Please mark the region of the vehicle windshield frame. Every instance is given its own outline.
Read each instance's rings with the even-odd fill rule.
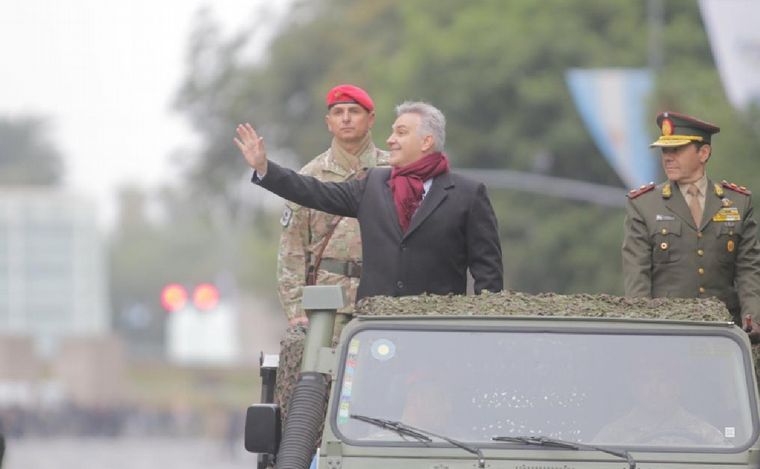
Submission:
[[[344,331],[337,375],[332,391],[332,402],[337,403],[331,406],[328,417],[331,430],[341,440],[353,446],[446,446],[446,442],[423,443],[399,439],[390,441],[356,438],[343,433],[338,422],[341,404],[343,384],[346,376],[346,365],[352,341],[357,335],[373,331],[394,333],[435,332],[505,334],[589,335],[613,337],[620,336],[642,336],[723,337],[736,343],[736,348],[741,355],[740,367],[744,376],[742,382],[747,388],[747,406],[750,412],[748,434],[741,444],[724,447],[713,446],[617,444],[579,440],[579,444],[594,444],[624,448],[637,451],[648,450],[659,452],[683,452],[738,453],[750,447],[760,431],[755,392],[751,388],[754,384],[754,367],[751,356],[735,332],[728,325],[724,329],[711,323],[593,318],[508,317],[503,318],[451,317],[432,318],[427,315],[424,319],[406,317],[400,321],[387,318],[360,321]],[[505,447],[503,443],[489,442],[479,439],[463,439],[455,435],[445,435],[483,447]],[[383,415],[372,415],[381,418],[388,417]]]

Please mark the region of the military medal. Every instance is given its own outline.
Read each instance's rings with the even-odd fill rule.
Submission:
[[[721,222],[727,222],[740,221],[741,217],[737,207],[723,207],[713,216],[712,221]]]
[[[725,207],[729,207],[733,205],[733,201],[727,198],[722,198],[721,201],[722,206]]]
[[[734,241],[732,240],[728,240],[726,246],[727,251],[730,253],[734,251],[735,245]]]

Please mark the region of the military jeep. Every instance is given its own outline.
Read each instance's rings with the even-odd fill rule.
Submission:
[[[290,394],[279,404],[265,403],[249,407],[246,429],[246,448],[264,454],[261,465],[275,463],[278,468],[473,468],[707,468],[760,467],[758,395],[750,343],[719,302],[712,300],[640,300],[601,296],[522,295],[508,292],[471,297],[381,299],[366,301],[343,329],[336,346],[331,345],[336,309],[342,306],[340,294],[328,287],[315,287],[303,296],[312,323],[304,339],[300,372]],[[280,433],[281,408],[287,408],[287,417]]]

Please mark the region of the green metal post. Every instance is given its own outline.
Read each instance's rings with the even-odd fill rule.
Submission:
[[[342,287],[337,285],[304,286],[303,293],[303,307],[309,320],[309,326],[304,345],[304,350],[301,371],[316,371],[319,349],[331,346],[337,311],[345,306],[345,299]]]

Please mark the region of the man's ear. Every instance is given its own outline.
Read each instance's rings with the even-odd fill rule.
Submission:
[[[421,147],[423,154],[427,153],[427,152],[433,148],[434,144],[434,139],[432,135],[426,135],[423,139]]]
[[[375,119],[376,115],[374,110],[372,111],[370,111],[368,121],[368,128],[371,129],[373,128],[375,121]]]
[[[705,163],[706,163],[711,155],[711,145],[709,144],[703,144],[699,149],[698,154],[700,162]]]

